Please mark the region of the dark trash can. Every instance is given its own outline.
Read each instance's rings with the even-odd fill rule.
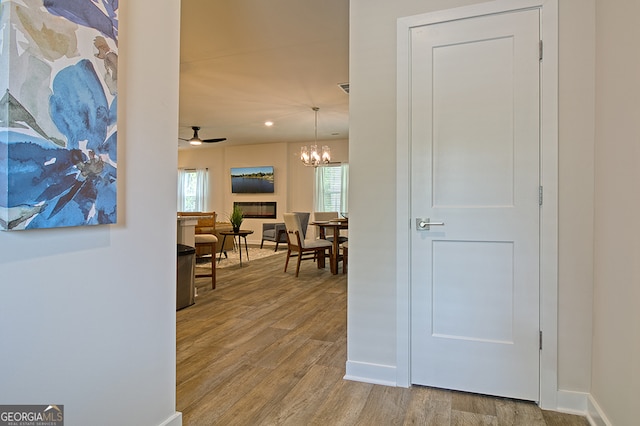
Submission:
[[[195,248],[187,245],[177,244],[177,310],[190,306],[195,303],[195,288],[194,284],[195,266]]]

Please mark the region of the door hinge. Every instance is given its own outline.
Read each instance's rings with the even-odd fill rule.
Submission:
[[[542,331],[539,331],[539,350],[543,350],[542,349],[543,336]]]
[[[543,202],[543,187],[541,186],[539,186],[539,205],[542,206]]]
[[[539,42],[539,60],[542,61],[543,57],[543,42],[541,39]]]

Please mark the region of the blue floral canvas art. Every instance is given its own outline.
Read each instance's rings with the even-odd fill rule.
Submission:
[[[117,209],[117,126],[118,0],[0,0],[0,230],[14,230],[108,224],[116,223]]]

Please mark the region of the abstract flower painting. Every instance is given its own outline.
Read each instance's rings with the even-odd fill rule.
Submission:
[[[117,223],[117,128],[118,0],[0,0],[0,230],[14,230],[107,224]]]

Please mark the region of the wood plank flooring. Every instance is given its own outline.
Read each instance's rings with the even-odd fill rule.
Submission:
[[[299,278],[294,278],[295,267],[283,274],[285,254],[277,255],[245,263],[243,267],[224,268],[217,271],[217,290],[210,290],[210,280],[202,278],[196,280],[198,295],[195,305],[177,312],[177,410],[183,412],[183,424],[188,426],[211,425],[462,425],[552,425],[583,426],[589,423],[582,417],[544,411],[531,403],[416,386],[408,389],[388,387],[343,380],[346,357],[346,274],[331,275],[328,269],[318,270],[313,262],[303,261]]]

